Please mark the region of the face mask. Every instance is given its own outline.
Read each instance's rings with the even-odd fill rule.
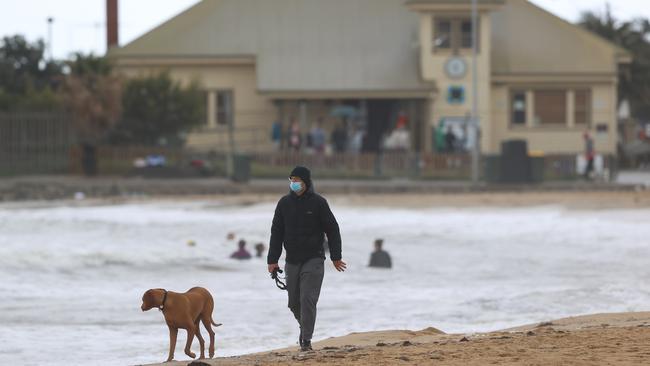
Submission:
[[[291,182],[289,186],[292,191],[297,193],[298,192],[301,190],[302,190],[302,183],[298,182]]]

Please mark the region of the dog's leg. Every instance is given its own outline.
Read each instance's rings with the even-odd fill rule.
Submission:
[[[205,359],[205,349],[204,340],[201,334],[200,329],[199,318],[195,323],[196,335],[200,345],[200,358],[198,359]]]
[[[191,321],[189,321],[187,327],[187,340],[185,348],[185,354],[189,356],[189,357],[193,359],[197,356],[195,354],[191,352],[191,347],[194,336],[196,332],[194,325]]]
[[[178,328],[177,328],[169,326],[170,344],[168,358],[165,362],[169,362],[173,360],[174,356],[174,352],[177,338]]]
[[[208,332],[210,337],[209,352],[209,357],[212,358],[214,357],[215,349],[215,333],[212,329],[211,325],[212,321],[211,316],[203,316],[202,320],[203,324]]]

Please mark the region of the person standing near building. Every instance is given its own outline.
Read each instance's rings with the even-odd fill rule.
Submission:
[[[594,148],[594,142],[588,132],[585,132],[583,136],[585,143],[585,153],[584,151],[586,162],[586,166],[584,174],[584,179],[590,179],[592,172],[594,168],[594,159],[595,155]]]
[[[322,118],[319,118],[311,130],[309,134],[311,139],[311,146],[316,154],[322,155],[325,151],[326,141],[326,135],[323,129],[322,124],[323,126]]]
[[[446,131],[445,138],[446,147],[445,151],[449,153],[455,153],[456,137],[451,126],[448,126]]]
[[[282,135],[282,127],[280,122],[279,121],[275,121],[272,125],[271,132],[271,139],[273,143],[274,147],[276,151],[280,151],[281,147]]]
[[[292,118],[292,123],[291,123],[289,132],[288,145],[290,149],[296,152],[300,152],[302,141],[300,126],[296,120]]]
[[[345,152],[347,145],[347,133],[345,128],[343,124],[340,124],[336,126],[331,135],[331,138],[333,146],[333,150],[337,153],[341,153]]]
[[[316,308],[324,275],[324,266],[325,256],[323,246],[324,235],[327,235],[331,259],[337,271],[342,272],[346,269],[346,263],[342,261],[341,248],[341,238],[338,224],[326,200],[314,191],[310,170],[305,167],[296,166],[290,174],[290,192],[279,200],[273,217],[269,250],[267,258],[268,270],[271,274],[279,270],[278,262],[284,246],[286,253],[285,275],[288,294],[288,306],[299,324],[300,329],[299,342],[302,351],[312,350],[311,343],[316,317]]]

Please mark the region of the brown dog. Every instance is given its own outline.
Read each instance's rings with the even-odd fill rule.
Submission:
[[[221,325],[214,322],[212,316],[214,305],[213,299],[210,293],[205,288],[199,287],[194,287],[184,293],[177,293],[160,289],[150,289],[145,292],[142,298],[142,311],[146,311],[153,308],[157,308],[162,311],[169,329],[170,335],[170,346],[167,362],[173,361],[178,329],[181,328],[187,330],[187,340],[185,348],[185,354],[192,358],[196,356],[190,349],[195,334],[199,341],[201,354],[199,359],[205,359],[204,346],[204,340],[201,336],[199,322],[202,321],[210,336],[209,357],[214,357],[215,348],[214,344],[215,334],[210,325],[213,325],[217,327]]]

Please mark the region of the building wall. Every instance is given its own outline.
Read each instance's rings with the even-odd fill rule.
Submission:
[[[477,68],[478,90],[478,110],[481,129],[481,150],[485,153],[498,153],[502,141],[514,138],[528,139],[530,149],[553,153],[577,153],[583,149],[582,135],[585,128],[568,124],[565,128],[540,126],[510,127],[509,94],[513,86],[530,88],[554,86],[558,88],[589,87],[592,92],[592,119],[591,130],[598,152],[616,153],[616,92],[617,48],[523,0],[507,0],[504,6],[493,11],[480,13],[480,36]],[[293,96],[294,101],[285,103],[282,109],[269,97],[259,93],[255,63],[251,61],[243,64],[214,64],[192,65],[192,60],[161,66],[135,62],[123,64],[118,68],[129,77],[168,70],[173,78],[184,83],[198,80],[207,93],[208,116],[205,126],[192,133],[189,138],[189,145],[204,150],[224,150],[228,149],[227,126],[216,125],[214,96],[215,90],[232,90],[234,94],[234,119],[236,145],[244,149],[254,148],[260,151],[268,151],[273,149],[270,139],[271,124],[281,116],[285,131],[292,116],[300,121],[301,112],[296,101],[301,95]],[[425,111],[426,123],[423,133],[424,151],[432,151],[432,129],[444,117],[464,118],[470,115],[472,108],[472,63],[471,50],[461,50],[456,56],[450,51],[434,51],[432,47],[434,16],[471,16],[466,14],[423,11],[420,15],[420,74],[423,80],[436,85],[437,91],[430,93]],[[305,133],[319,116],[325,116],[325,128],[329,131],[337,121],[328,116],[330,105],[321,100],[333,97],[331,92],[327,98],[309,101],[306,120],[301,123]],[[452,79],[445,71],[445,64],[453,55],[465,60],[467,71],[462,78]],[[465,97],[462,104],[450,104],[447,99],[449,86],[464,87]],[[595,126],[605,124],[608,131],[596,133]],[[359,95],[354,98],[364,99],[369,96]]]
[[[432,98],[429,116],[429,136],[434,126],[438,126],[442,118],[449,117],[461,118],[470,116],[472,111],[473,96],[472,82],[473,78],[472,67],[472,50],[460,50],[459,55],[453,55],[450,50],[434,50],[432,45],[434,21],[436,14],[427,12],[420,15],[421,72],[425,80],[435,81],[438,91]],[[490,57],[491,49],[491,25],[489,13],[481,13],[479,20],[480,24],[479,33],[479,51],[477,59],[478,105],[479,122],[481,126],[487,126],[491,124],[490,99],[491,61]],[[454,79],[450,78],[445,71],[445,65],[451,57],[461,57],[465,62],[467,70],[462,78]],[[466,98],[462,104],[449,104],[448,99],[448,93],[451,86],[464,88]],[[485,149],[490,138],[490,130],[486,129],[482,136],[482,148]],[[432,147],[431,138],[427,138],[427,151],[431,151]],[[442,13],[437,15],[446,18],[446,14]],[[464,16],[470,16],[469,12]]]
[[[261,151],[266,151],[272,149],[272,144],[270,140],[270,128],[277,115],[277,109],[270,99],[259,94],[257,90],[255,65],[208,65],[202,66],[180,65],[169,66],[133,65],[120,65],[119,70],[127,77],[134,77],[151,75],[165,71],[169,72],[172,78],[186,85],[196,80],[206,92],[207,119],[204,126],[199,127],[189,135],[188,146],[201,150],[225,151],[228,147],[228,129],[226,125],[218,125],[216,121],[216,114],[215,91],[220,90],[233,90],[235,144],[238,148],[245,149],[255,148]]]
[[[527,85],[495,85],[492,89],[492,138],[487,149],[483,152],[494,154],[500,152],[501,141],[512,139],[524,139],[528,141],[528,147],[530,151],[539,151],[548,154],[574,154],[582,152],[584,148],[583,134],[587,129],[594,139],[595,148],[598,153],[609,154],[616,154],[616,105],[617,101],[616,84],[612,83],[602,83],[604,84],[580,85],[579,88],[589,88],[591,92],[592,118],[589,128],[583,125],[573,125],[567,120],[567,125],[559,126],[534,126],[529,120],[526,126],[511,126],[510,93],[512,86],[519,90],[527,89]],[[596,131],[596,125],[607,125],[607,132],[601,132]],[[572,88],[570,83],[560,83],[553,86],[559,88]],[[532,115],[532,107],[530,99],[527,108],[528,115]],[[538,87],[531,83],[530,88],[534,89]],[[568,110],[572,112],[572,107],[568,104]]]
[[[584,150],[583,134],[587,128],[594,139],[596,151],[615,155],[617,134],[616,123],[617,89],[617,73],[620,57],[624,57],[624,51],[583,29],[567,22],[525,0],[507,0],[504,6],[491,14],[492,26],[492,48],[491,125],[484,125],[484,153],[499,153],[501,141],[515,138],[528,140],[529,149],[551,153],[575,154]],[[510,89],[526,90],[545,88],[569,89],[587,88],[591,90],[592,119],[589,127],[572,125],[571,116],[574,101],[568,96],[567,126],[534,126],[530,117],[527,126],[510,126]],[[597,125],[606,125],[607,132],[596,132]],[[526,103],[533,102],[530,93]],[[529,114],[533,111],[528,105]]]

